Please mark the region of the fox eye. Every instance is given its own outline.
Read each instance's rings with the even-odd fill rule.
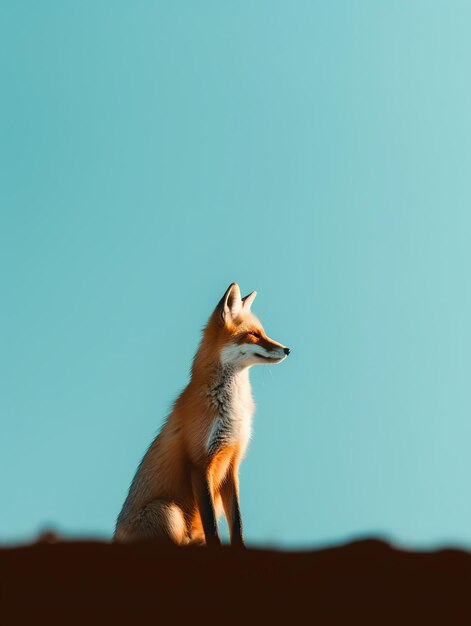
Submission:
[[[250,331],[249,330],[248,335],[251,335],[259,339],[261,338],[259,337],[261,337],[259,333],[255,331]]]

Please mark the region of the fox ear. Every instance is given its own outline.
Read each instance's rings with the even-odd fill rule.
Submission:
[[[255,290],[248,295],[243,298],[242,299],[242,306],[245,311],[250,310],[254,300],[255,300],[257,293]]]
[[[217,308],[223,324],[232,319],[236,319],[238,316],[242,307],[241,292],[237,283],[232,283],[226,291]]]

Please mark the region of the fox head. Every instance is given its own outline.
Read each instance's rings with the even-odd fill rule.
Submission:
[[[276,364],[284,360],[290,354],[290,349],[267,336],[259,320],[250,310],[256,295],[255,291],[242,298],[238,283],[232,283],[228,288],[215,309],[204,332],[201,350],[213,361],[217,358],[222,365],[229,365],[237,369],[242,369],[253,365],[267,363]]]

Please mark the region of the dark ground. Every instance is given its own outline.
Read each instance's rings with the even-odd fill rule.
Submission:
[[[28,546],[0,549],[0,624],[107,624],[268,624],[385,624],[471,624],[471,554],[455,550],[416,553],[399,551],[379,541],[368,540],[312,552],[284,552],[251,549],[161,548],[152,544],[119,545],[95,542],[43,542]]]

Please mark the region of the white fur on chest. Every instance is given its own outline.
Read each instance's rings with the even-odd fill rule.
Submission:
[[[218,414],[211,424],[206,441],[206,451],[212,455],[225,446],[238,445],[244,451],[250,438],[252,418],[254,406],[247,369],[235,374],[230,370],[222,372],[220,378],[210,391],[213,404],[218,408]]]

